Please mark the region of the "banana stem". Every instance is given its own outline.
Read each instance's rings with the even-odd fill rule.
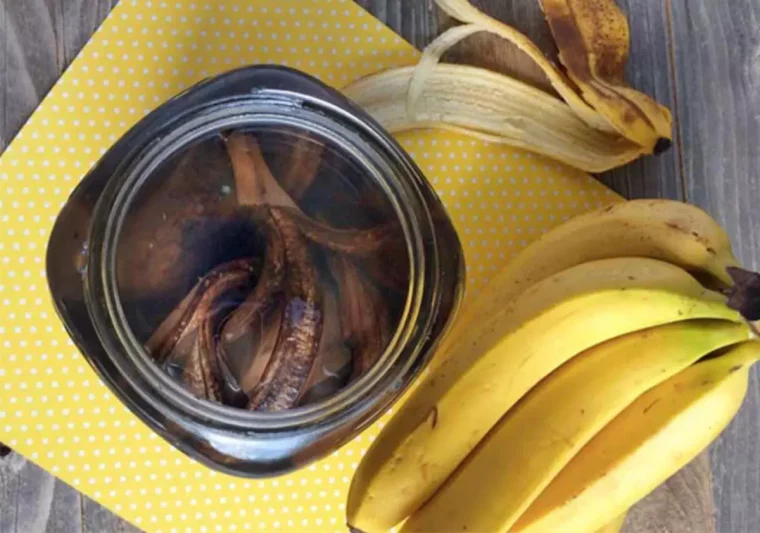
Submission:
[[[753,328],[751,322],[760,320],[760,274],[737,267],[728,267],[727,270],[735,285],[729,290],[727,305],[731,308],[740,312]],[[753,330],[757,334],[757,329]]]

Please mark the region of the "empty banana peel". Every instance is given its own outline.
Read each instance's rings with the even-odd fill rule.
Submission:
[[[668,109],[656,103],[652,98],[629,87],[624,80],[624,71],[628,56],[630,41],[629,27],[625,16],[613,0],[541,0],[542,7],[558,48],[560,60],[567,70],[567,74],[580,90],[583,98],[611,123],[620,134],[650,151],[661,151],[669,147],[672,136],[672,118]]]
[[[626,164],[646,153],[642,148],[618,135],[602,132],[588,125],[564,103],[556,98],[515,79],[480,68],[460,65],[439,64],[434,67],[427,76],[421,95],[414,105],[414,115],[409,113],[406,98],[415,67],[405,67],[388,70],[358,81],[343,91],[392,133],[429,127],[458,131],[491,142],[502,143],[539,153],[588,172],[601,172]]]
[[[611,0],[596,0],[591,7],[588,0],[544,0],[544,8],[558,46],[561,60],[568,70],[568,76],[551,62],[533,42],[517,30],[486,15],[464,0],[435,0],[447,14],[465,24],[446,31],[426,48],[417,66],[392,69],[361,79],[344,89],[345,93],[392,132],[431,127],[460,131],[491,142],[499,142],[537,152],[589,172],[601,172],[620,166],[648,153],[658,152],[668,147],[672,137],[670,112],[647,96],[625,85],[622,75],[628,53],[628,23]],[[484,69],[459,65],[443,65],[438,62],[446,51],[464,38],[481,31],[493,33],[508,40],[525,53],[539,66],[561,99],[507,76]],[[559,5],[583,4],[569,19]],[[605,20],[596,21],[593,17],[603,15]]]
[[[436,0],[436,4],[447,14],[456,20],[471,25],[473,30],[482,31],[493,33],[511,42],[519,49],[528,55],[544,72],[552,86],[573,111],[585,122],[592,127],[599,130],[613,132],[612,125],[590,107],[578,94],[560,70],[545,56],[543,51],[526,36],[514,28],[495,19],[480,11],[466,0]],[[457,28],[452,28],[437,38],[428,47],[433,50],[438,59],[450,48],[467,36],[456,32]],[[423,55],[427,52],[427,47]]]

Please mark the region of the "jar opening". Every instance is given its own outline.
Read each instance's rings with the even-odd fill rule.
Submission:
[[[146,358],[162,375],[153,377],[169,391],[178,386],[209,404],[198,409],[263,413],[295,414],[345,405],[353,390],[365,389],[389,367],[415,326],[415,271],[419,272],[421,249],[415,250],[415,221],[404,212],[403,191],[395,190],[387,169],[373,167],[373,161],[360,152],[362,146],[317,125],[258,114],[192,129],[163,145],[152,146],[134,166],[110,217],[115,230],[110,247],[113,305],[117,326],[136,349],[132,356]]]

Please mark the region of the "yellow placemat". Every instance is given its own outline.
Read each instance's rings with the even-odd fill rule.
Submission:
[[[204,78],[240,65],[269,62],[295,66],[338,88],[370,71],[414,62],[418,52],[349,0],[122,0],[2,157],[0,173],[0,439],[73,486],[147,531],[328,531],[343,530],[344,500],[352,472],[381,422],[326,459],[287,477],[260,481],[239,479],[213,472],[176,451],[134,417],[99,380],[67,337],[53,310],[45,279],[44,252],[55,217],[71,190],[108,147],[137,120],[171,96]],[[404,135],[401,140],[439,192],[460,231],[466,253],[470,296],[524,245],[565,218],[615,200],[616,196],[586,175],[524,151],[487,144],[449,133],[425,131]]]

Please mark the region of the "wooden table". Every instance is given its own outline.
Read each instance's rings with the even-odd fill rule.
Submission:
[[[633,41],[628,73],[631,83],[671,108],[675,119],[675,147],[662,157],[645,159],[599,178],[626,197],[664,197],[685,200],[704,207],[724,225],[732,237],[739,260],[752,269],[760,270],[760,21],[760,0],[618,0],[629,16]],[[631,531],[760,533],[760,381],[757,370],[751,379],[750,391],[741,413],[710,449],[631,511],[625,529]],[[6,146],[114,4],[116,0],[0,0],[0,152]],[[132,531],[133,527],[14,453],[0,460],[0,533]],[[362,5],[419,48],[425,45],[446,22],[429,0],[359,0]],[[523,30],[537,42],[546,44],[550,38],[535,0],[481,0],[476,3],[486,11]],[[454,55],[498,68],[508,61],[490,37],[475,37]]]

